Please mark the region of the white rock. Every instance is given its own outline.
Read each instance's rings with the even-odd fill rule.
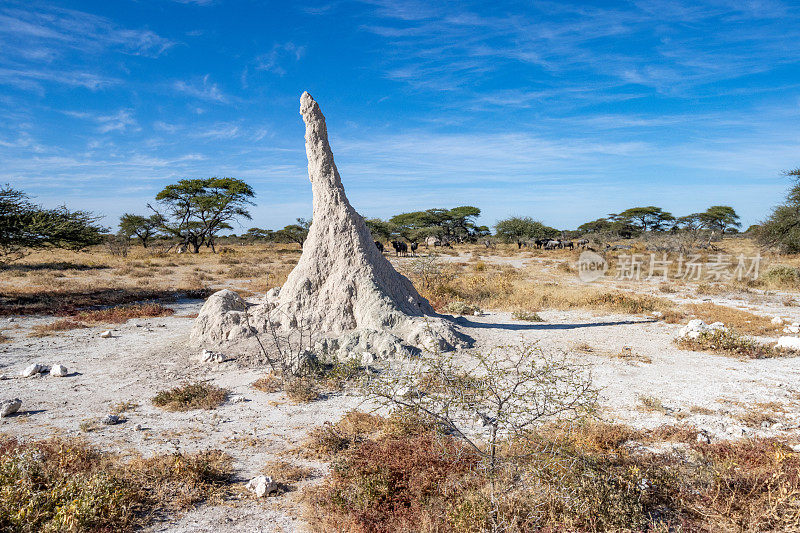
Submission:
[[[704,431],[700,431],[697,436],[696,439],[698,443],[706,444],[710,444],[711,443],[711,439],[710,435],[706,432]]]
[[[654,311],[650,314],[653,316],[657,318],[659,318],[663,317],[663,312],[659,311]]]
[[[64,377],[69,374],[68,370],[65,366],[60,364],[55,364],[50,370],[50,375],[57,377]]]
[[[474,316],[482,316],[483,313],[479,310],[475,310],[473,313]]]
[[[375,363],[377,359],[375,355],[371,352],[366,351],[361,353],[361,366],[367,367]]]
[[[233,403],[234,404],[239,403],[243,403],[249,401],[249,400],[242,395],[232,395],[229,399],[229,403]]]
[[[250,491],[255,493],[257,497],[263,497],[271,494],[277,492],[279,486],[268,476],[261,475],[251,479],[248,483],[246,487]]]
[[[17,320],[13,317],[9,317],[7,321],[10,323],[12,323],[16,321]]]
[[[22,401],[18,398],[8,400],[0,401],[0,417],[6,417],[17,412],[22,405]]]
[[[111,414],[107,415],[101,419],[101,423],[105,425],[114,425],[118,424],[120,420],[119,416]]]
[[[800,333],[800,327],[794,326],[788,326],[783,329],[784,334],[785,333],[791,333],[795,334]]]
[[[45,371],[47,369],[43,364],[35,363],[30,365],[23,370],[20,375],[23,377],[31,377],[39,374]]]
[[[781,348],[791,350],[800,351],[800,338],[796,337],[788,336],[780,336],[776,345],[776,348]]]
[[[794,451],[800,453],[800,444],[794,444],[789,446]]]
[[[778,316],[774,316],[771,321],[772,324],[778,326],[782,325],[784,322],[782,318]]]
[[[112,333],[111,330],[105,330],[99,334],[99,337],[104,338],[110,338],[112,337]]]
[[[225,362],[226,358],[223,353],[216,352],[209,350],[203,350],[200,356],[200,361],[207,363],[220,363]]]

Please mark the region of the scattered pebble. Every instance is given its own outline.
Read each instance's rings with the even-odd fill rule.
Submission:
[[[64,377],[68,375],[68,370],[65,366],[60,364],[56,364],[51,368],[50,373],[51,376],[60,377]]]
[[[278,485],[268,476],[261,475],[254,478],[249,481],[246,487],[250,491],[255,493],[257,497],[263,497],[278,492]]]
[[[101,423],[105,425],[114,425],[119,424],[120,420],[119,416],[111,414],[107,415],[101,419]]]
[[[17,412],[22,405],[22,401],[18,398],[7,400],[0,402],[0,417],[6,417]]]
[[[104,338],[110,338],[112,337],[112,333],[111,330],[105,330],[99,334],[99,337]]]
[[[224,354],[218,352],[214,352],[210,350],[203,350],[200,356],[201,362],[210,363],[220,363],[225,362],[226,358]]]
[[[239,403],[243,403],[249,401],[249,400],[242,395],[232,395],[229,400],[229,402],[234,404]]]
[[[7,321],[11,323],[15,322],[17,320],[13,317],[9,317]]]
[[[23,370],[20,375],[23,377],[32,377],[37,375],[45,371],[47,369],[43,364],[35,363],[30,365]]]

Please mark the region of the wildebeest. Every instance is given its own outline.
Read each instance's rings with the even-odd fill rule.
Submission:
[[[589,242],[588,239],[581,239],[577,241],[577,246],[581,248],[586,248]]]
[[[546,245],[549,240],[550,239],[543,239],[539,238],[541,239],[537,239],[534,241],[536,248],[542,248]]]
[[[418,242],[414,241],[410,243],[410,245],[411,255],[414,256],[416,251],[417,250],[419,245]]]
[[[382,253],[384,252],[384,244],[379,241],[375,241],[375,244],[378,250]]]
[[[574,243],[571,241],[562,241],[562,248],[565,248],[574,249]]]
[[[547,249],[553,249],[560,248],[562,243],[558,240],[550,240],[545,243],[544,248]]]
[[[391,241],[393,247],[397,255],[401,256],[405,256],[408,252],[408,247],[406,243],[401,241]]]

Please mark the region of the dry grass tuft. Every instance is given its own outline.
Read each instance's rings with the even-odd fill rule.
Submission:
[[[754,335],[765,335],[774,334],[776,326],[771,323],[771,317],[760,316],[740,309],[723,306],[709,302],[705,302],[700,304],[692,304],[688,306],[688,310],[696,317],[707,323],[722,322],[727,327],[731,327],[742,333]]]
[[[680,348],[697,351],[703,351],[736,357],[759,359],[795,355],[793,352],[784,352],[737,333],[733,330],[716,330],[708,332],[703,332],[695,339],[685,337],[676,339],[676,343]]]
[[[639,397],[639,401],[640,403],[637,407],[638,410],[646,412],[658,412],[663,414],[666,413],[666,409],[660,399],[654,396],[650,395],[644,395]]]
[[[166,512],[181,511],[206,500],[219,501],[231,483],[232,459],[221,451],[214,450],[189,454],[177,454],[146,459],[137,457],[127,462],[119,455],[104,453],[80,440],[53,439],[21,443],[12,438],[0,436],[0,531],[30,532],[47,531],[83,531],[94,532],[138,530]]]
[[[161,391],[152,399],[152,403],[156,406],[169,411],[185,411],[197,409],[213,409],[219,406],[227,399],[228,391],[206,383],[188,383],[179,387],[166,391]]]
[[[111,308],[81,312],[76,315],[77,320],[93,323],[123,323],[132,318],[143,318],[169,316],[174,314],[174,309],[164,307],[160,304],[138,304],[136,305],[111,307]]]
[[[320,473],[316,469],[281,460],[268,462],[261,471],[265,475],[269,476],[285,490],[291,490],[293,484],[317,477]]]
[[[83,329],[88,327],[87,325],[71,318],[59,319],[51,323],[40,325],[34,325],[30,334],[31,337],[42,337],[57,334],[61,332],[77,329]]]
[[[251,384],[251,387],[257,390],[267,393],[273,393],[280,392],[283,387],[282,381],[272,373],[270,373],[264,377],[260,378]]]
[[[544,322],[544,319],[539,316],[538,313],[529,311],[516,311],[512,313],[512,318],[516,320],[522,321],[533,322]]]

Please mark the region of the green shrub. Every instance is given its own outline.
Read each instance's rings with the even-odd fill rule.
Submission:
[[[152,402],[155,406],[163,408],[170,411],[185,411],[197,409],[213,409],[217,407],[227,399],[228,391],[206,383],[188,383],[170,390],[160,392],[153,398]]]
[[[763,273],[761,277],[763,281],[772,286],[779,287],[796,287],[800,281],[800,272],[797,268],[786,265],[772,265],[767,271]]]

